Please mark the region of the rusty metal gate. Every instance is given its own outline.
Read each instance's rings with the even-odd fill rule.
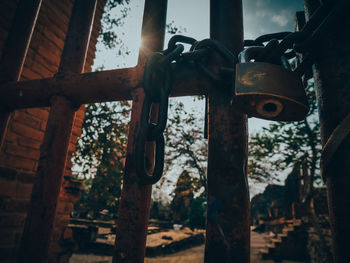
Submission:
[[[33,190],[30,210],[26,222],[21,245],[20,262],[46,262],[59,192],[68,151],[68,145],[76,109],[83,104],[110,101],[133,100],[127,150],[126,170],[122,192],[113,262],[143,262],[144,258],[152,185],[139,185],[136,176],[136,138],[141,126],[142,107],[145,97],[143,86],[144,72],[147,60],[154,52],[163,50],[167,5],[167,0],[146,0],[142,28],[143,46],[139,54],[139,61],[136,67],[89,73],[83,72],[97,0],[76,0],[72,15],[58,72],[53,78],[42,79],[18,82],[42,0],[22,0],[15,17],[17,27],[10,32],[1,63],[2,81],[0,92],[4,104],[0,116],[0,126],[1,142],[3,141],[9,114],[14,109],[51,106],[46,132],[41,150],[38,172],[39,179]],[[237,110],[237,105],[231,101],[230,90],[220,88],[217,83],[212,82],[198,68],[189,66],[178,69],[174,77],[171,96],[207,95],[209,100],[208,115],[208,203],[205,254],[205,262],[250,262],[250,208],[246,169],[247,169],[247,115]],[[238,54],[243,48],[243,31],[242,0],[210,0],[210,38],[219,42],[233,54]],[[337,262],[345,262],[344,249],[345,239],[338,233],[335,239]],[[348,211],[349,197],[344,197],[347,201],[337,200],[333,184],[329,186],[329,191],[334,194],[333,199]],[[331,204],[330,208],[337,230],[344,226],[342,211],[340,221],[336,221],[337,213]],[[154,163],[154,144],[148,143],[146,149],[147,158]],[[216,64],[225,64],[221,56],[213,56],[209,63],[215,69]],[[151,119],[157,119],[157,108],[152,106]],[[349,189],[350,181],[346,178],[346,189]],[[350,234],[348,226],[345,234]],[[349,80],[346,87],[349,91]],[[350,58],[349,51],[346,58]]]

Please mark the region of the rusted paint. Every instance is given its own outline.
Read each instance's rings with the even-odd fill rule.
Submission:
[[[286,69],[281,66],[268,63],[258,62],[252,63],[241,63],[236,66],[236,71],[235,90],[236,102],[239,103],[240,107],[243,112],[247,113],[249,117],[256,117],[270,120],[285,121],[299,121],[305,118],[309,110],[306,94],[301,79],[296,73]],[[270,109],[264,105],[272,106]]]
[[[327,39],[319,43],[316,48],[320,55],[316,56],[313,74],[315,81],[316,92],[318,101],[322,144],[325,144],[338,124],[342,122],[350,112],[350,35],[345,33],[350,26],[350,21],[344,18],[337,26],[327,33]],[[328,203],[330,215],[330,224],[332,229],[334,257],[336,263],[344,263],[349,261],[348,250],[348,240],[350,233],[350,226],[349,222],[350,214],[350,197],[349,193],[350,189],[350,141],[348,135],[329,162],[327,170],[322,170],[322,175],[326,180],[328,195]],[[305,12],[308,19],[319,5],[319,1],[315,0],[305,0]]]
[[[46,129],[44,139],[40,152],[40,159],[37,172],[38,178],[34,185],[31,199],[30,208],[26,220],[20,248],[19,262],[27,262],[29,258],[31,262],[47,262],[48,252],[51,239],[58,198],[67,158],[70,137],[75,115],[76,105],[64,97],[57,95],[50,98],[51,107]],[[76,0],[74,5],[59,69],[57,75],[61,75],[73,73],[82,73],[84,68],[96,6],[97,0],[86,1],[84,0]]]
[[[136,178],[135,157],[136,138],[140,128],[141,111],[144,98],[144,90],[140,88],[134,91],[133,96],[133,102],[131,120],[129,130],[127,151],[126,166],[121,197],[121,201],[118,213],[116,240],[113,258],[113,262],[136,262],[134,263],[144,262],[146,240],[148,224],[152,185],[140,186],[137,182]],[[142,31],[143,47],[141,51],[149,54],[153,51],[160,51],[163,47],[166,17],[167,0],[146,0],[143,20]],[[146,154],[151,163],[153,163],[154,157],[154,145],[150,144]],[[152,116],[154,119],[157,111],[152,111]],[[139,63],[143,58],[140,56]]]
[[[230,103],[232,96],[230,87],[218,87],[213,84],[209,91],[209,128],[208,173],[207,187],[208,191],[207,228],[205,250],[205,262],[250,262],[250,227],[249,218],[250,214],[248,186],[246,174],[247,162],[247,116],[238,112],[236,106]],[[241,0],[210,0],[210,37],[219,41],[233,52],[237,54],[243,47],[243,35],[242,4]],[[214,58],[213,65],[222,63],[218,58]]]
[[[78,105],[82,104],[111,101],[131,100],[133,91],[142,85],[144,68],[144,64],[141,60],[136,68],[127,68],[80,74],[71,74],[63,76],[56,76],[52,78],[48,78],[18,82],[11,82],[3,84],[0,88],[0,102],[2,107],[11,110],[24,108],[41,107],[45,107],[50,105],[49,103],[51,96],[59,94],[69,99]],[[207,79],[201,71],[192,64],[188,64],[181,67],[175,67],[174,72],[173,87],[171,97],[182,96],[205,95],[209,84]]]
[[[42,0],[22,0],[18,4],[14,19],[2,52],[2,56],[0,62],[0,85],[9,81],[19,81],[26,56],[38,15],[41,5]],[[0,117],[0,150],[2,147],[9,119],[9,111],[5,108],[1,108]]]

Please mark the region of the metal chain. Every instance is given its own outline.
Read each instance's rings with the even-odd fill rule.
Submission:
[[[137,138],[136,145],[136,171],[140,185],[153,184],[157,182],[161,178],[164,167],[164,149],[165,145],[163,132],[166,126],[168,107],[168,99],[171,91],[172,83],[172,78],[171,63],[178,58],[184,49],[183,45],[175,45],[164,52],[154,53],[149,59],[146,64],[144,75],[144,85],[145,97],[142,110],[140,131]],[[156,147],[155,162],[152,175],[148,171],[151,165],[145,158],[146,142],[155,142]],[[158,119],[156,124],[150,122],[150,116],[152,105],[159,102]]]
[[[163,133],[166,127],[168,108],[168,100],[172,86],[173,68],[185,61],[195,63],[208,77],[212,81],[219,84],[218,87],[231,87],[235,77],[235,67],[238,62],[238,55],[230,52],[227,48],[217,41],[212,39],[206,39],[199,41],[191,37],[176,35],[169,40],[167,49],[153,54],[147,61],[144,74],[144,89],[146,94],[142,110],[141,125],[136,144],[136,169],[140,185],[156,183],[162,176],[164,165],[164,137]],[[291,70],[289,60],[296,57],[298,62],[295,71],[299,76],[307,75],[315,57],[315,44],[326,37],[326,29],[344,14],[349,4],[348,0],[341,0],[336,4],[326,3],[320,6],[301,30],[297,32],[282,32],[263,35],[253,40],[244,40],[244,46],[249,48],[240,53],[241,62],[249,62],[252,58],[256,61],[277,64]],[[155,162],[152,175],[148,171],[151,165],[145,158],[145,142],[155,142],[156,146]],[[208,66],[208,62],[213,52],[220,56],[223,62],[229,63],[230,67],[224,66],[215,66],[216,71]],[[150,123],[150,114],[151,108],[154,103],[160,104],[157,123]],[[191,45],[190,51],[184,52],[184,44]],[[204,126],[206,132],[207,118]],[[300,54],[304,55],[302,60]]]
[[[327,29],[344,15],[349,7],[349,1],[343,0],[339,0],[336,5],[327,1],[318,8],[300,32],[282,32],[263,35],[253,40],[244,40],[244,47],[260,46],[264,48],[264,50],[260,50],[260,52],[250,59],[257,61],[281,65],[287,68],[291,68],[288,62],[289,59],[294,58],[302,54],[304,58],[297,66],[295,70],[297,74],[301,76],[307,74],[317,51],[317,44],[321,42],[322,39],[326,39]]]
[[[142,110],[140,131],[136,141],[136,171],[140,185],[153,184],[160,180],[164,167],[164,149],[165,145],[163,133],[166,127],[168,108],[168,100],[172,86],[172,71],[176,64],[184,61],[196,63],[210,79],[216,82],[224,83],[232,85],[232,77],[228,80],[223,73],[227,68],[221,67],[219,72],[215,72],[205,65],[212,51],[216,51],[219,55],[233,65],[227,70],[234,76],[235,65],[238,60],[232,53],[221,44],[215,40],[207,39],[198,42],[196,39],[180,35],[175,35],[169,40],[167,49],[160,52],[155,52],[148,60],[145,67],[143,83],[145,93],[145,97]],[[146,142],[155,142],[156,147],[155,162],[152,175],[149,172],[151,166],[150,162],[145,157]],[[151,123],[150,116],[152,105],[156,103],[159,104],[158,116],[157,123]],[[184,46],[180,43],[191,45],[190,51],[184,53]]]

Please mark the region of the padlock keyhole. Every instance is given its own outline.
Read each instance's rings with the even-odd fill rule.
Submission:
[[[263,110],[265,112],[270,113],[274,113],[277,109],[277,108],[276,104],[272,103],[266,103],[265,105],[264,103]]]

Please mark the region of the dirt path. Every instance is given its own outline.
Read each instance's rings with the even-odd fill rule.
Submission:
[[[194,248],[187,249],[177,253],[151,258],[145,258],[145,263],[202,263],[204,260],[204,245],[193,247]],[[259,249],[260,249],[266,246],[266,239],[269,234],[259,234],[252,231],[251,234],[251,263],[274,263],[274,261],[267,260],[261,261],[258,256]],[[103,256],[80,254],[74,254],[70,260],[70,263],[109,263],[113,260],[111,256]],[[282,261],[282,263],[297,263],[299,262],[293,261]]]

